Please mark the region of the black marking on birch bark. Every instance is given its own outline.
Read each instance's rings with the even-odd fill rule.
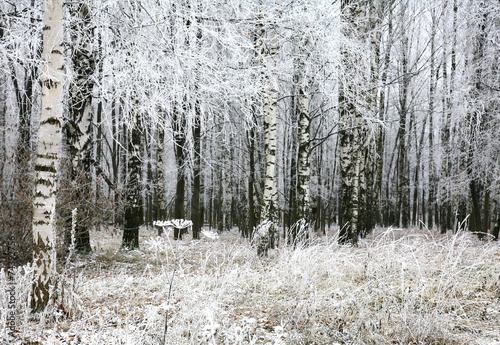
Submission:
[[[44,185],[48,187],[53,186],[54,186],[54,183],[53,183],[49,180],[41,178],[35,180],[35,185]]]
[[[35,165],[35,171],[38,172],[46,172],[57,173],[56,169],[53,165],[49,166],[41,165]]]
[[[48,124],[56,126],[61,126],[60,120],[54,117],[50,117],[40,123],[40,125]],[[52,108],[48,107],[45,109],[49,110]]]
[[[38,190],[35,194],[35,198],[41,198],[46,199],[50,196],[48,196],[44,194],[39,191]]]
[[[45,225],[49,224],[49,222],[41,220],[39,220],[32,223],[35,225]]]

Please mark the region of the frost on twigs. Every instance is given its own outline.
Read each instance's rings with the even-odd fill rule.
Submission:
[[[182,229],[184,229],[192,226],[193,225],[192,221],[183,219],[172,219],[174,220],[164,221],[155,221],[154,220],[153,225],[157,227],[161,227],[164,231],[169,228]]]
[[[154,221],[153,224],[154,226],[167,227],[171,227],[175,228],[180,229],[186,228],[192,226],[193,222],[189,220],[179,219],[172,219],[174,220],[164,221]]]
[[[252,245],[257,246],[257,252],[258,256],[263,257],[267,256],[268,249],[270,248],[270,243],[271,229],[273,225],[272,221],[266,220],[260,224],[254,229],[252,241]]]
[[[285,242],[291,244],[295,248],[299,248],[306,247],[309,243],[309,234],[310,224],[306,220],[302,218],[292,225],[287,232],[287,238]]]
[[[207,230],[203,230],[202,232],[201,230],[202,235],[209,239],[215,240],[219,239],[219,235],[216,232]]]

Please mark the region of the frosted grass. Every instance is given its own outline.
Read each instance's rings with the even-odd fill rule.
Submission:
[[[19,330],[18,343],[27,340],[51,344],[162,344],[165,315],[168,310],[168,330],[165,343],[172,344],[500,344],[500,248],[497,242],[479,241],[474,235],[464,232],[453,235],[443,235],[427,230],[403,230],[390,228],[378,229],[356,247],[337,246],[334,230],[325,237],[314,239],[311,246],[294,250],[285,246],[271,251],[266,259],[258,258],[255,250],[235,232],[223,233],[218,239],[206,238],[199,241],[176,241],[156,237],[154,230],[141,229],[141,251],[126,252],[118,250],[121,236],[110,231],[92,233],[96,255],[78,259],[71,279],[67,278],[66,287],[75,289],[75,296],[62,302],[68,309],[65,314],[53,307],[52,314],[60,313],[58,317],[34,318],[29,316],[27,302],[18,304]],[[27,286],[30,273],[29,269],[16,278]],[[18,298],[26,299],[28,290],[24,289]],[[4,292],[5,277],[2,272],[0,283]],[[171,280],[171,299],[167,298]]]

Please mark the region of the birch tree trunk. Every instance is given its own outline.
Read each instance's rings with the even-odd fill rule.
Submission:
[[[63,95],[63,71],[64,67],[63,54],[63,0],[43,0],[43,58],[46,62],[43,67],[42,82],[42,111],[37,148],[37,155],[35,169],[33,220],[34,250],[33,259],[34,269],[33,296],[31,306],[33,311],[41,311],[46,307],[49,300],[49,291],[55,271],[55,227],[54,223],[59,156],[62,137]]]
[[[269,245],[272,249],[276,244],[276,227],[278,219],[278,214],[277,210],[278,202],[278,194],[276,174],[276,133],[277,127],[276,123],[277,113],[277,99],[278,85],[277,75],[275,70],[276,66],[277,40],[276,34],[272,33],[269,41],[267,38],[268,35],[263,25],[261,26],[259,35],[261,47],[261,53],[263,69],[262,72],[262,92],[264,135],[265,159],[265,178],[262,209],[261,212],[261,222],[267,220],[273,223],[270,229],[270,238]]]
[[[401,69],[402,81],[399,86],[399,98],[398,102],[399,122],[399,127],[397,136],[398,140],[397,178],[397,192],[396,215],[397,224],[402,227],[407,227],[409,222],[410,214],[409,171],[409,167],[407,145],[407,120],[409,112],[409,99],[410,83],[411,79],[409,75],[409,54],[410,50],[409,39],[406,32],[402,38],[401,53]],[[401,13],[401,21],[405,17],[406,7],[404,4]]]
[[[338,241],[342,244],[350,243],[356,246],[360,230],[360,215],[364,211],[364,198],[366,191],[365,166],[365,155],[366,139],[364,127],[364,121],[357,104],[360,94],[356,88],[361,86],[354,84],[353,80],[357,73],[359,66],[355,54],[349,51],[347,47],[343,47],[341,54],[341,65],[343,73],[339,82],[339,113],[341,128],[339,135],[340,157],[340,186],[341,190],[339,220],[340,229]],[[356,41],[359,34],[364,32],[364,26],[360,22],[365,13],[365,2],[360,2],[348,0],[342,0],[341,5],[341,12],[344,19],[351,28],[347,29],[346,35]]]
[[[93,125],[92,92],[94,84],[93,79],[95,68],[95,63],[89,40],[92,35],[92,24],[89,9],[85,4],[79,4],[74,10],[77,21],[72,27],[72,57],[74,77],[69,89],[69,119],[65,126],[68,149],[68,157],[71,163],[72,203],[78,210],[78,217],[75,234],[76,240],[76,248],[83,252],[90,252],[89,228],[91,224],[92,166],[92,156],[94,147],[93,138]],[[65,243],[71,243],[68,235]],[[71,223],[71,217],[66,217],[70,219],[66,223]],[[64,210],[68,213],[72,210]]]
[[[309,110],[310,101],[308,77],[307,72],[308,57],[307,50],[307,38],[303,37],[300,43],[299,52],[300,50],[299,64],[298,68],[299,72],[298,87],[299,85],[298,106],[298,153],[297,180],[298,184],[297,197],[297,207],[298,209],[297,220],[304,219],[307,225],[300,230],[304,233],[297,233],[298,238],[294,239],[294,244],[300,243],[304,243],[308,240],[310,224],[312,220],[311,213],[310,180],[311,171],[310,166],[310,122],[311,122]]]
[[[446,43],[443,55],[443,79],[445,87],[445,92],[443,109],[443,113],[445,117],[445,123],[441,133],[441,144],[443,151],[441,166],[440,187],[440,221],[441,233],[446,233],[447,230],[452,229],[452,204],[449,185],[449,181],[452,169],[451,144],[451,125],[453,98],[455,89],[456,57],[457,33],[457,17],[458,7],[457,0],[453,0],[453,7],[452,32],[451,57],[451,62],[449,78],[449,88],[447,82],[448,78],[447,67],[447,55]]]
[[[360,122],[359,116],[356,112],[353,104],[349,101],[345,95],[345,91],[341,89],[339,92],[339,100],[340,116],[343,128],[339,135],[340,137],[340,167],[341,171],[340,175],[341,179],[340,213],[339,218],[340,223],[339,243],[345,244],[346,243],[356,244],[358,239],[360,202],[359,198],[360,186],[360,149],[358,140],[360,140],[361,133],[357,127]]]

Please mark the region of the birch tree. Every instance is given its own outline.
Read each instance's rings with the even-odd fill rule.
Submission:
[[[272,249],[275,245],[276,229],[278,218],[278,192],[276,174],[276,135],[277,103],[278,82],[276,71],[277,37],[272,28],[266,27],[269,23],[264,22],[264,16],[262,13],[259,36],[261,53],[262,65],[261,79],[262,83],[262,98],[264,133],[265,171],[265,179],[263,197],[263,202],[261,210],[261,221],[270,221],[272,225],[269,230],[270,234],[270,246]]]
[[[43,58],[45,62],[42,77],[42,115],[40,125],[35,169],[33,223],[34,249],[33,260],[35,267],[33,290],[32,307],[34,311],[42,311],[49,302],[50,287],[55,270],[55,234],[54,221],[59,158],[62,135],[63,97],[63,73],[64,69],[63,58],[63,0],[43,0]]]
[[[448,55],[447,50],[449,42],[444,42],[443,53],[443,80],[444,88],[443,109],[444,125],[442,126],[441,137],[442,154],[440,182],[440,226],[442,234],[453,228],[452,223],[452,200],[450,190],[450,182],[452,170],[452,163],[453,159],[451,156],[452,149],[451,145],[452,133],[452,119],[455,85],[455,80],[457,64],[457,24],[458,0],[453,0],[452,6],[452,24],[451,33],[443,28],[443,32],[451,34],[450,69],[448,74]],[[452,1],[447,0],[446,5]]]
[[[339,82],[339,120],[342,126],[339,134],[341,187],[339,225],[340,225],[339,242],[356,244],[361,231],[363,211],[366,187],[365,166],[366,129],[361,106],[363,100],[360,94],[363,84],[356,78],[363,65],[360,58],[344,44],[340,63],[341,68]],[[366,13],[365,2],[342,0],[341,5],[341,11],[344,22],[344,34],[354,43],[365,30],[363,20]]]
[[[407,120],[409,116],[410,90],[410,86],[411,78],[409,74],[410,70],[410,63],[409,59],[410,47],[409,38],[406,30],[403,34],[401,45],[401,54],[400,59],[402,80],[398,87],[398,102],[397,107],[399,118],[399,126],[397,134],[397,184],[396,217],[396,224],[404,227],[408,226],[410,213],[409,196],[409,168],[407,144]],[[402,4],[400,18],[403,18],[406,11],[406,4]]]
[[[76,248],[82,252],[91,252],[89,230],[92,220],[91,204],[92,194],[92,165],[94,145],[93,140],[93,118],[92,95],[94,83],[95,57],[90,41],[93,35],[93,26],[90,9],[86,4],[77,4],[71,11],[75,18],[71,31],[72,40],[71,53],[73,72],[73,77],[69,88],[68,121],[65,126],[68,149],[68,158],[70,162],[70,177],[72,185],[72,207],[78,207],[78,218],[75,231],[76,239]]]
[[[301,242],[306,242],[308,235],[308,228],[312,220],[311,213],[311,204],[310,181],[311,176],[310,159],[311,148],[310,137],[310,128],[311,124],[310,111],[310,89],[308,77],[308,39],[304,34],[299,44],[299,56],[298,71],[299,75],[298,82],[298,157],[297,178],[298,182],[297,197],[298,212],[297,219],[303,219],[306,223],[306,227],[302,230],[307,232],[298,234],[298,238],[293,240]]]

